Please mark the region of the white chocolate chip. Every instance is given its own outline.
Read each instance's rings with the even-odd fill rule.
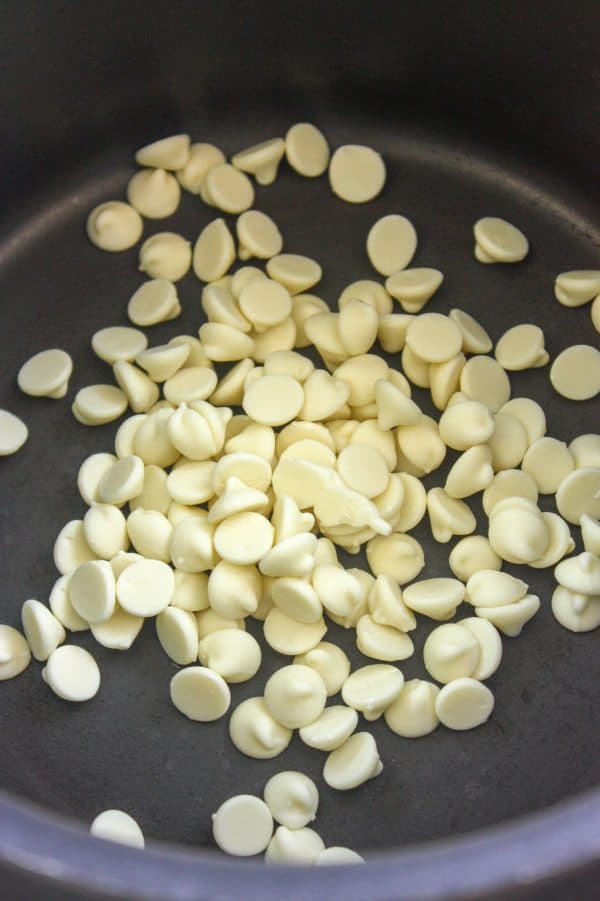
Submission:
[[[73,366],[72,360],[68,353],[59,349],[52,349],[39,352],[22,365],[18,373],[17,380],[19,388],[25,393],[35,397],[50,397],[59,398],[66,393]]]
[[[163,388],[165,398],[173,404],[190,403],[195,400],[205,400],[212,395],[217,385],[217,374],[210,368],[203,366],[186,367],[184,362],[184,367],[165,381]]]
[[[272,546],[274,538],[274,529],[267,518],[256,512],[242,512],[223,520],[217,527],[214,534],[214,548],[223,560],[239,565],[244,565],[256,563],[266,555]]]
[[[91,632],[98,643],[109,649],[123,651],[128,650],[133,644],[142,628],[144,620],[141,616],[134,616],[116,605],[113,615],[107,620],[101,623],[90,625]]]
[[[176,289],[172,282],[165,279],[154,279],[144,283],[134,292],[129,301],[127,311],[130,320],[136,325],[145,327],[169,320],[181,312]]]
[[[127,531],[132,544],[136,551],[144,557],[169,562],[170,558],[170,546],[173,528],[166,516],[156,510],[139,507],[131,512],[127,520]]]
[[[294,656],[305,653],[318,645],[326,633],[327,628],[322,618],[315,623],[307,624],[298,622],[285,614],[280,610],[274,607],[268,614],[264,622],[264,635],[268,645],[279,653],[290,656]]]
[[[493,448],[488,445],[477,445],[471,447],[458,457],[448,473],[444,487],[447,494],[453,498],[462,498],[469,497],[489,487],[494,478],[493,459]]]
[[[378,273],[384,276],[389,276],[407,267],[415,254],[417,246],[417,236],[413,225],[406,217],[394,214],[386,216],[378,220],[370,229],[367,239],[367,253],[371,263]],[[393,291],[386,285],[387,290],[394,296]]]
[[[322,618],[323,607],[315,590],[309,582],[302,578],[280,577],[273,582],[271,594],[274,604],[284,613],[299,622],[310,623],[318,622]]]
[[[326,759],[323,771],[323,777],[326,783],[332,788],[343,791],[355,788],[380,774],[383,768],[375,740],[371,734],[366,732],[360,732],[352,735],[338,748],[331,752]]]
[[[346,679],[342,688],[342,697],[346,705],[362,713],[368,721],[372,721],[380,717],[384,711],[399,695],[404,684],[404,676],[398,668],[389,664],[383,663],[364,666],[356,670]]]
[[[465,596],[465,585],[457,579],[447,578],[431,578],[415,582],[403,590],[402,595],[405,605],[414,611],[438,620],[450,619]]]
[[[600,596],[587,597],[584,609],[577,609],[576,601],[578,594],[560,585],[555,589],[552,598],[552,612],[559,623],[565,628],[573,632],[585,632],[592,631],[600,626]]]
[[[294,663],[312,668],[321,676],[326,688],[327,695],[330,696],[338,693],[350,672],[350,663],[344,651],[336,645],[328,642],[321,642],[307,652],[294,657]]]
[[[538,439],[528,449],[522,461],[522,470],[530,474],[536,483],[538,490],[541,494],[554,494],[558,489],[561,483],[574,468],[573,456],[565,443],[547,436]]]
[[[134,208],[128,204],[118,201],[109,201],[98,206],[92,210],[87,219],[86,228],[89,239],[96,246],[102,250],[113,252],[120,252],[128,249],[137,243],[142,234],[143,228],[142,218]]]
[[[102,425],[115,420],[121,416],[127,408],[127,398],[123,391],[112,385],[97,384],[80,389],[75,396],[72,407],[72,411],[76,419],[82,424],[92,426]]]
[[[544,411],[540,405],[531,398],[519,397],[508,401],[501,407],[499,412],[509,414],[520,421],[524,428],[527,434],[529,446],[546,434],[546,419]]]
[[[145,413],[157,402],[160,396],[159,388],[149,376],[127,361],[119,360],[113,365],[113,373],[119,386],[126,396],[129,405],[135,413]]]
[[[422,308],[438,289],[442,283],[444,276],[439,270],[428,268],[418,268],[404,269],[404,267],[398,267],[401,271],[395,271],[387,279],[385,285],[388,292],[394,299],[398,300],[403,308],[408,312],[419,312]],[[416,234],[415,236],[415,248],[416,246]]]
[[[116,598],[115,577],[110,563],[105,560],[97,560],[83,563],[72,573],[69,584],[69,599],[75,610],[85,621],[91,624],[103,623],[110,618],[115,608]]]
[[[406,342],[403,348],[401,357],[402,369],[406,377],[416,386],[422,388],[429,388],[430,384],[430,364],[418,356]]]
[[[322,270],[320,264],[311,258],[298,254],[287,253],[274,256],[268,262],[266,268],[270,278],[281,283],[293,295],[301,294],[307,291],[319,282],[322,275]]]
[[[200,642],[209,635],[221,631],[234,630],[245,631],[245,623],[244,619],[234,620],[225,618],[218,615],[213,609],[204,609],[197,615],[198,631]]]
[[[64,646],[58,648],[51,653],[42,672],[44,680],[56,695],[64,700],[77,703],[89,700],[95,696],[99,689],[101,680],[99,668],[93,656],[87,651],[81,648],[73,646]]]
[[[474,636],[479,646],[480,657],[478,665],[471,675],[475,679],[482,681],[488,679],[497,670],[502,658],[502,640],[495,626],[490,622],[479,617],[471,617],[461,620],[457,624],[466,629]]]
[[[443,687],[436,699],[435,706],[437,715],[442,723],[448,728],[459,731],[475,728],[487,721],[491,714],[494,706],[494,697],[491,691],[479,681],[471,678],[461,678],[453,681]]]
[[[212,816],[212,826],[214,839],[219,848],[229,854],[244,857],[255,855],[265,850],[270,842],[273,831],[273,817],[266,803],[254,795],[236,795],[225,801]]]
[[[387,575],[401,585],[411,581],[421,572],[425,564],[424,552],[421,546],[412,536],[396,533],[386,536],[378,536],[370,540],[367,545],[367,559],[374,576]]]
[[[530,324],[522,323],[507,330],[497,342],[495,350],[495,358],[505,370],[516,371],[544,365],[548,362],[548,355],[544,348],[544,335],[540,327]]]
[[[234,240],[228,227],[222,218],[217,218],[207,225],[200,233],[193,250],[193,266],[194,272],[198,278],[206,282],[213,282],[222,277],[228,270],[236,256]]]
[[[563,518],[574,525],[578,525],[582,516],[586,514],[596,519],[600,518],[600,468],[594,467],[578,468],[565,477],[559,486],[556,493],[556,504],[558,511]]]
[[[469,630],[457,623],[455,624],[445,624],[434,629],[427,638],[423,650],[423,658],[426,669],[434,679],[444,684],[465,677],[471,677],[480,665],[481,654],[478,640]]]
[[[562,586],[576,593],[588,595],[600,595],[600,559],[590,552],[586,551],[581,554],[562,561],[557,565],[554,573],[557,582]]]
[[[139,165],[172,170],[178,170],[183,168],[188,164],[190,147],[190,137],[186,134],[177,134],[156,141],[143,147],[136,152],[135,159]]]
[[[428,511],[432,533],[435,540],[441,543],[447,543],[455,535],[468,535],[476,529],[476,520],[471,510],[462,500],[451,497],[440,487],[431,489],[427,494],[426,499],[427,513]]]
[[[479,401],[486,405],[493,413],[497,413],[500,409],[510,399],[510,382],[506,373],[497,361],[490,357],[478,355],[470,358],[462,370],[460,380],[460,389],[469,399]]]
[[[315,819],[319,802],[319,795],[317,787],[313,781],[301,772],[293,771],[282,771],[271,777],[265,785],[263,797],[275,821],[291,830],[301,829]]]
[[[161,168],[143,169],[134,175],[130,180],[127,187],[127,198],[132,207],[141,215],[150,219],[158,219],[170,217],[178,209],[181,193],[180,186],[174,175]]]
[[[327,694],[325,685],[321,677],[315,669],[297,663],[280,668],[270,677],[265,686],[264,699],[267,708],[277,721],[287,728],[294,729],[310,724],[321,714],[325,706]]]
[[[555,296],[560,303],[568,307],[576,307],[588,303],[600,294],[600,270],[575,270],[561,273],[557,276],[555,282]]]
[[[467,582],[471,576],[480,570],[501,570],[502,561],[492,548],[487,537],[473,534],[462,539],[455,545],[450,554],[448,560],[450,568],[457,579]]]
[[[337,459],[337,470],[346,484],[354,490],[371,499],[385,491],[389,478],[389,474],[385,460],[377,449],[361,444],[352,444],[342,450]]]
[[[392,299],[384,287],[379,282],[367,279],[353,282],[345,287],[338,299],[338,308],[341,310],[346,303],[353,299],[358,299],[370,305],[377,311],[379,315],[386,315],[391,313],[393,308]]]
[[[476,607],[500,606],[512,604],[520,600],[526,595],[528,588],[527,583],[507,573],[486,569],[480,569],[471,575],[466,586],[465,600]]]
[[[221,362],[237,361],[254,354],[255,344],[253,339],[236,328],[222,323],[205,323],[200,328],[199,333],[205,352],[210,360]]]
[[[280,253],[283,246],[283,239],[277,225],[270,217],[263,213],[255,210],[249,210],[239,217],[236,224],[236,228],[239,244],[239,255],[241,259],[248,259],[254,257],[261,259],[268,259]]]
[[[435,710],[435,701],[440,689],[431,682],[419,679],[413,679],[405,683],[398,697],[384,712],[385,721],[390,729],[395,733],[405,738],[417,738],[431,733],[438,727],[439,719]]]
[[[219,674],[205,667],[197,666],[189,666],[177,672],[172,678],[170,684],[170,697],[175,707],[191,720],[202,722],[211,722],[223,716],[228,710],[231,700],[230,690],[227,684]]]
[[[166,654],[176,663],[182,666],[195,662],[198,655],[198,630],[196,618],[194,614],[170,605],[156,617],[156,630],[159,641]]]
[[[341,746],[354,731],[358,723],[358,715],[354,709],[341,705],[325,708],[319,717],[309,725],[302,727],[299,731],[300,737],[304,743],[310,747],[329,752]]]
[[[581,533],[583,543],[585,551],[592,553],[600,558],[600,522],[587,514],[583,514],[580,519]]]
[[[510,563],[529,563],[542,557],[546,551],[549,541],[548,529],[541,513],[532,502],[525,502],[528,506],[517,506],[514,498],[508,498],[494,505],[489,525],[488,536],[491,545],[501,558]]]
[[[392,662],[407,659],[414,653],[414,646],[412,641],[406,633],[398,630],[393,627],[379,624],[373,620],[370,614],[363,614],[356,623],[356,641],[358,649],[366,656],[372,659]]]
[[[200,194],[207,173],[212,166],[227,162],[221,150],[212,144],[204,143],[195,143],[190,146],[188,159],[183,165],[177,169],[176,174],[179,182],[183,188],[193,194]]]
[[[499,471],[514,468],[520,464],[528,448],[528,437],[524,427],[518,419],[508,413],[499,412],[494,417],[495,429],[488,442],[488,446],[492,453],[492,464],[495,471]]]
[[[229,732],[232,742],[239,751],[247,756],[257,759],[271,759],[283,752],[291,740],[293,733],[278,722],[270,713],[262,697],[252,697],[241,702],[232,713],[229,723]]]
[[[600,468],[600,435],[594,434],[583,434],[574,439],[569,445],[569,450],[572,455],[576,469],[585,468]]]
[[[527,256],[529,245],[526,237],[520,230],[510,223],[503,219],[495,217],[486,217],[477,221],[474,226],[474,233],[477,246],[481,252],[477,259],[488,262],[512,263],[521,261]]]
[[[48,602],[51,610],[54,615],[64,628],[72,632],[81,631],[85,631],[89,629],[89,625],[75,610],[69,598],[69,585],[71,574],[67,574],[60,577],[55,583],[50,593]]]
[[[514,603],[500,606],[475,608],[476,615],[488,620],[507,637],[516,637],[521,633],[523,626],[538,612],[540,605],[540,599],[534,595],[526,595],[521,599]]]
[[[165,556],[168,555],[175,568],[184,572],[199,573],[211,569],[215,564],[215,557],[213,543],[213,526],[208,523],[206,518],[198,516],[187,516],[179,521],[172,529],[170,537],[165,527],[163,536],[167,546],[163,546]]]
[[[66,524],[58,535],[54,545],[53,554],[54,563],[59,572],[63,575],[70,573],[78,567],[81,563],[95,559],[95,554],[89,547],[85,539],[82,520],[72,520]]]
[[[443,463],[446,453],[446,446],[440,436],[437,424],[434,419],[424,415],[416,424],[397,427],[396,440],[398,448],[399,461],[403,469],[412,470],[413,475],[421,476],[435,470]]]
[[[288,423],[297,416],[304,404],[304,392],[299,382],[289,376],[283,375],[265,375],[249,387],[244,394],[243,407],[246,413],[256,422],[272,426],[278,426]]]
[[[319,177],[327,170],[330,156],[329,146],[325,137],[317,127],[310,123],[297,123],[288,130],[285,140],[285,151],[287,161],[291,167],[301,175],[311,178]]]
[[[0,624],[0,681],[14,678],[26,669],[31,660],[31,652],[25,637],[16,629],[8,625]]]
[[[406,343],[419,358],[430,363],[438,363],[447,361],[460,352],[462,345],[462,333],[456,324],[448,317],[438,313],[426,313],[416,317],[410,322],[406,334]]]
[[[600,295],[592,302],[591,311],[591,320],[596,332],[600,333]]]
[[[455,308],[449,311],[449,317],[457,324],[461,331],[463,340],[462,343],[462,349],[465,353],[478,354],[487,354],[492,350],[493,342],[483,327],[469,314],[464,311]]]
[[[282,138],[273,138],[240,151],[233,156],[231,162],[237,169],[255,176],[259,185],[270,185],[275,181],[279,164],[285,152],[286,147],[285,142]]]
[[[116,594],[120,605],[128,612],[136,616],[149,617],[157,615],[169,605],[174,591],[174,579],[173,572],[169,566],[161,561],[144,559],[136,562],[125,569],[117,579],[116,588]]]
[[[442,413],[439,423],[440,436],[447,445],[455,450],[463,451],[480,444],[485,444],[492,436],[494,432],[494,418],[486,405],[476,401],[467,400],[463,403],[450,407]]]
[[[562,351],[553,362],[550,372],[550,381],[557,392],[567,399],[579,401],[590,399],[596,396],[600,391],[600,352],[597,348],[584,344],[577,344],[569,347]]]
[[[232,476],[226,480],[225,488],[221,496],[217,498],[210,508],[208,516],[209,522],[217,524],[231,516],[248,511],[260,511],[268,507],[269,499],[265,493],[249,487],[236,477]],[[202,499],[207,501],[213,494],[212,482],[216,465],[211,461],[203,464],[184,464],[182,475],[185,477],[187,468],[193,466],[211,466],[210,473],[202,474],[202,487],[210,478],[210,483],[206,484],[206,490],[202,492],[208,496]],[[183,467],[178,467],[169,475],[174,487],[178,484],[178,469]],[[193,503],[200,503],[203,501],[196,501]],[[187,503],[191,501],[181,501]]]
[[[189,270],[192,260],[192,252],[190,242],[178,234],[170,232],[164,232],[153,235],[142,244],[139,254],[139,269],[154,279],[160,278],[175,282],[184,277]]]
[[[561,517],[554,513],[550,512],[543,512],[543,516],[548,532],[549,539],[547,548],[542,557],[537,560],[530,563],[533,568],[546,568],[554,565],[566,555],[574,550],[575,544],[567,524]]]
[[[332,191],[343,200],[352,203],[362,203],[370,201],[380,193],[385,183],[386,175],[385,165],[380,155],[371,148],[359,145],[345,145],[338,148],[331,157],[329,168],[329,181]]]
[[[90,834],[95,837],[138,848],[144,848],[145,843],[143,833],[137,822],[128,814],[123,811],[115,809],[109,809],[102,812],[96,816],[90,827]]]
[[[28,437],[28,431],[27,427],[23,421],[15,415],[5,409],[0,409],[0,456],[7,456],[16,453],[24,444]]]
[[[66,640],[66,632],[62,625],[45,605],[36,600],[28,600],[22,605],[21,616],[24,634],[28,645],[35,659],[42,662],[47,660],[51,653]]]
[[[229,683],[236,684],[249,680],[258,672],[262,659],[262,654],[260,646],[254,637],[248,633],[239,629],[225,629],[210,633],[201,640],[198,646],[198,659],[204,665],[215,671]]]
[[[150,376],[154,382],[163,382],[172,377],[185,364],[191,348],[185,344],[174,345],[170,344],[165,344],[146,349],[137,356],[136,361]]]
[[[171,605],[190,612],[197,612],[205,610],[209,607],[208,591],[208,576],[204,573],[187,573],[177,570],[174,573],[174,581],[175,585]]]
[[[254,189],[248,177],[243,173],[230,164],[222,163],[214,166],[209,169],[204,179],[203,188],[210,203],[227,214],[239,214],[250,208],[254,201]]]
[[[315,861],[315,865],[319,866],[326,865],[351,865],[363,863],[365,862],[361,855],[348,848],[340,846],[330,846],[319,855]]]
[[[148,346],[148,340],[144,334],[137,329],[121,325],[113,325],[99,330],[92,335],[92,350],[102,360],[111,365],[119,360],[124,360],[129,363],[136,358],[138,354]]]
[[[337,325],[339,337],[348,354],[355,355],[366,353],[370,350],[378,335],[379,319],[377,312],[372,306],[359,299],[350,299],[341,309],[337,321]]]
[[[529,473],[516,469],[508,469],[497,473],[491,483],[484,491],[482,501],[485,514],[490,517],[496,504],[507,498],[514,497],[523,498],[531,501],[536,505],[538,500],[538,491],[536,481]]]
[[[325,848],[324,842],[315,831],[307,827],[296,829],[289,829],[284,826],[279,826],[269,844],[265,854],[265,864],[284,864],[307,865],[314,864]]]

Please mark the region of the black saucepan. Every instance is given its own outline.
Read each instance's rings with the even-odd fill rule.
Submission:
[[[287,249],[319,258],[325,274],[318,292],[332,304],[346,282],[373,276],[363,247],[368,227],[382,214],[401,211],[415,223],[420,241],[415,264],[438,267],[447,277],[429,309],[460,307],[478,316],[496,339],[508,326],[527,320],[543,326],[551,356],[572,342],[598,343],[586,309],[566,310],[553,300],[553,279],[560,270],[599,267],[598,175],[600,15],[595,2],[356,2],[202,2],[5,0],[0,9],[0,294],[2,306],[0,405],[18,412],[30,425],[30,440],[19,454],[0,461],[1,620],[18,626],[20,606],[30,596],[46,601],[54,578],[51,545],[62,524],[84,512],[73,476],[86,454],[112,448],[115,425],[89,430],[73,422],[69,401],[77,388],[111,376],[89,347],[90,335],[102,325],[126,323],[126,301],[140,281],[135,252],[103,256],[84,238],[85,215],[98,201],[123,196],[137,146],[181,129],[228,152],[282,133],[296,120],[315,121],[335,144],[367,143],[383,153],[390,173],[384,192],[367,206],[347,206],[331,196],[325,179],[304,181],[284,166],[275,186],[257,190],[257,205],[281,224]],[[4,899],[138,898],[149,899],[423,899],[493,897],[595,898],[600,867],[599,635],[571,635],[551,615],[552,572],[539,571],[529,578],[543,606],[519,639],[506,640],[502,667],[490,681],[497,705],[489,724],[467,734],[441,730],[419,741],[400,740],[380,722],[372,724],[386,768],[378,779],[348,794],[334,793],[321,781],[322,757],[295,740],[276,763],[245,759],[231,747],[226,719],[204,727],[185,720],[169,703],[168,682],[175,668],[160,649],[150,622],[126,655],[93,646],[104,680],[96,700],[75,708],[50,695],[37,664],[0,688],[0,869]],[[260,791],[276,768],[300,768],[318,781],[322,799],[317,826],[327,844],[345,844],[365,852],[368,865],[350,870],[264,869],[261,864],[232,862],[214,854],[209,815],[229,794]],[[515,374],[512,394],[534,396],[546,409],[550,434],[564,440],[598,429],[598,402],[571,404],[551,392],[547,368]],[[76,363],[68,399],[42,402],[19,394],[14,377],[21,363],[37,350],[56,345],[70,351]],[[481,266],[473,257],[472,224],[483,215],[500,215],[519,225],[531,240],[531,254],[521,266]],[[99,810],[114,806],[130,811],[143,826],[150,843],[146,854],[88,838],[87,825]],[[188,194],[169,226],[193,239],[213,214]],[[183,309],[176,331],[194,334],[201,322],[198,284],[191,275],[179,285]],[[449,545],[434,545],[424,523],[414,533],[425,542],[428,575],[446,575]],[[257,694],[283,658],[271,651],[258,677],[234,690],[235,701]],[[416,634],[416,655],[402,667],[407,677],[423,675],[420,651],[432,624],[423,622]],[[356,665],[362,660],[351,635],[332,625],[330,635],[345,647]],[[173,323],[151,329],[154,344],[173,333]],[[147,224],[146,235],[166,228],[159,222]],[[76,641],[92,649],[93,638],[81,634]],[[426,482],[441,484],[444,468]],[[426,410],[428,394],[414,390]]]

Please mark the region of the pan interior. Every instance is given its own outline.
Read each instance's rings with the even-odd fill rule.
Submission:
[[[50,694],[35,661],[22,676],[3,685],[1,788],[86,824],[104,807],[121,807],[137,818],[148,838],[211,847],[210,814],[229,796],[240,791],[260,794],[268,777],[281,769],[301,769],[317,781],[322,800],[315,826],[326,842],[366,850],[396,847],[469,831],[535,811],[598,784],[600,772],[594,712],[600,673],[596,634],[574,635],[561,628],[551,615],[552,572],[527,570],[524,576],[543,606],[519,639],[505,639],[502,666],[489,683],[497,702],[490,723],[470,733],[442,729],[415,742],[394,736],[381,720],[366,726],[376,737],[385,768],[381,776],[351,793],[333,793],[321,779],[324,755],[305,747],[296,735],[286,753],[273,761],[251,761],[232,748],[225,718],[207,726],[185,720],[169,702],[168,684],[177,668],[159,647],[152,622],[146,623],[131,652],[106,651],[84,632],[71,640],[92,651],[102,669],[102,690],[90,704],[69,705]],[[415,224],[420,243],[413,265],[439,267],[446,280],[427,308],[441,313],[458,306],[478,317],[496,341],[508,327],[527,320],[543,327],[551,359],[570,343],[597,343],[587,307],[568,311],[554,301],[553,281],[559,271],[600,266],[598,236],[585,194],[536,164],[428,129],[392,129],[384,118],[324,115],[317,120],[333,145],[366,142],[384,155],[389,173],[385,191],[370,204],[353,206],[334,199],[325,179],[303,180],[284,166],[275,185],[257,189],[256,207],[273,216],[284,234],[285,250],[310,255],[323,264],[324,279],[315,291],[332,305],[349,281],[376,277],[365,254],[366,231],[379,216],[398,212]],[[0,461],[0,559],[4,582],[0,603],[0,620],[18,626],[21,603],[32,596],[46,602],[55,577],[51,546],[63,523],[86,512],[74,482],[80,462],[93,451],[111,451],[116,424],[93,429],[76,424],[69,409],[75,390],[90,383],[113,381],[110,371],[90,350],[91,333],[108,324],[126,324],[126,301],[141,281],[135,251],[104,255],[86,242],[84,218],[94,204],[121,196],[132,171],[132,146],[116,143],[27,196],[3,227],[0,248],[0,287],[4,305],[0,407],[11,409],[28,423],[31,438],[19,454]],[[547,368],[511,375],[513,396],[533,396],[546,410],[549,434],[565,441],[598,428],[598,402],[571,404],[551,391]],[[37,400],[20,394],[14,381],[19,366],[32,354],[46,347],[62,347],[74,356],[75,366],[68,397],[63,401]],[[473,258],[472,223],[484,215],[502,216],[521,227],[532,246],[526,262],[513,266],[483,266]],[[214,141],[228,153],[282,131],[295,120],[263,109],[258,116],[188,124],[194,139]],[[183,311],[179,320],[147,330],[151,345],[180,333],[195,334],[202,320],[199,284],[191,274],[178,285]],[[145,236],[164,230],[179,231],[192,241],[215,213],[186,193],[173,219],[145,224]],[[426,567],[421,577],[448,575],[449,545],[435,545],[425,522],[413,532],[425,547]],[[232,687],[233,704],[262,692],[267,677],[287,660],[264,646],[263,668],[251,682]],[[414,657],[400,665],[406,678],[425,677],[421,653],[424,640],[436,623],[420,618]],[[355,649],[354,634],[331,624],[327,638],[343,646],[356,666],[371,663]],[[443,483],[448,464],[426,480],[427,487]],[[414,388],[413,397],[431,413],[428,393]],[[343,558],[347,566],[366,566],[364,555]],[[481,531],[485,526],[478,497],[473,505]],[[262,624],[249,620],[249,628],[258,638]],[[551,499],[542,499],[543,509],[553,509]]]

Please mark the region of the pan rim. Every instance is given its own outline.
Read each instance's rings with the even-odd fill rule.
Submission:
[[[477,898],[492,893],[525,890],[580,872],[600,861],[600,787],[530,815],[456,837],[408,846],[400,851],[381,852],[370,857],[364,866],[320,868],[290,866],[269,869],[267,880],[262,862],[224,859],[212,851],[152,842],[144,851],[94,838],[76,822],[53,814],[28,801],[0,792],[0,864],[25,876],[36,877],[52,887],[97,893],[101,897],[129,898],[144,901],[198,901],[218,898],[274,901],[283,897],[321,901],[343,890],[344,898],[369,901]]]

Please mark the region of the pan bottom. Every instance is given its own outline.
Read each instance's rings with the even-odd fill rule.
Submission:
[[[100,666],[104,683],[95,701],[78,707],[68,706],[50,694],[35,662],[23,675],[3,687],[3,759],[0,788],[87,824],[103,807],[121,807],[137,818],[148,838],[211,848],[210,815],[231,793],[259,793],[272,772],[298,768],[317,780],[322,797],[316,827],[327,844],[343,844],[366,852],[448,837],[537,811],[598,784],[600,772],[594,716],[600,672],[595,636],[569,634],[554,621],[550,608],[552,572],[526,571],[525,578],[543,606],[519,639],[505,639],[502,666],[489,683],[497,702],[491,721],[469,734],[440,730],[416,742],[397,738],[380,720],[368,726],[376,737],[385,769],[380,777],[351,793],[335,793],[322,782],[323,755],[304,747],[297,736],[282,757],[270,762],[245,759],[230,745],[226,719],[206,726],[185,721],[169,702],[168,683],[176,668],[159,647],[152,623],[147,623],[131,651],[122,655],[97,646],[89,634],[77,634],[72,641],[92,651]],[[257,189],[256,207],[273,216],[283,232],[286,251],[307,254],[322,263],[325,277],[315,291],[334,306],[341,289],[352,280],[376,277],[364,252],[368,228],[382,215],[399,212],[413,221],[420,240],[413,265],[440,268],[446,280],[427,308],[441,313],[458,306],[478,318],[496,341],[508,327],[527,320],[543,327],[551,359],[570,343],[597,343],[587,308],[566,310],[553,299],[553,280],[560,270],[600,267],[598,233],[585,194],[544,169],[482,146],[416,129],[403,132],[381,121],[323,115],[316,120],[333,144],[366,143],[383,153],[389,173],[383,194],[367,205],[351,206],[332,196],[325,179],[303,180],[284,166],[275,185]],[[73,421],[69,404],[77,388],[113,377],[90,349],[91,334],[106,324],[126,324],[126,302],[140,282],[136,251],[103,255],[88,243],[83,232],[86,215],[94,204],[122,195],[132,171],[132,147],[117,143],[19,202],[19,212],[0,228],[0,283],[7,310],[0,339],[4,376],[0,389],[0,405],[20,415],[30,427],[30,440],[19,454],[0,463],[1,564],[5,587],[0,606],[0,620],[18,626],[21,603],[30,596],[46,602],[55,577],[51,546],[62,524],[85,513],[75,485],[76,470],[88,453],[111,450],[115,425],[89,430]],[[545,407],[549,434],[566,441],[597,426],[597,407],[591,402],[572,404],[551,392],[547,367],[511,376],[514,396],[530,395]],[[76,361],[68,398],[57,402],[24,397],[16,389],[15,375],[22,362],[38,350],[54,346],[66,349]],[[524,231],[532,247],[526,262],[513,266],[482,266],[473,256],[473,222],[485,215],[505,217]],[[254,119],[205,122],[193,138],[218,143],[227,154],[284,130],[292,121],[264,111]],[[179,320],[147,330],[151,344],[180,333],[195,334],[201,322],[200,285],[190,274],[178,286],[183,311]],[[192,240],[215,213],[187,194],[172,219],[146,223],[144,235],[172,229]],[[413,532],[425,547],[426,567],[421,577],[448,575],[449,545],[435,545],[424,523]],[[258,693],[284,659],[266,647],[262,669],[251,682],[233,687],[233,704]],[[420,651],[434,623],[422,619],[415,636],[415,656],[400,666],[406,678],[426,677]],[[356,649],[352,635],[332,624],[327,637],[345,648],[355,666],[369,663]],[[427,394],[415,388],[414,396],[427,412],[433,411]],[[449,463],[426,480],[426,485],[442,484]],[[363,555],[343,558],[351,566],[367,566]],[[478,499],[473,505],[480,531],[485,525]],[[258,637],[262,625],[251,620],[248,628]]]

